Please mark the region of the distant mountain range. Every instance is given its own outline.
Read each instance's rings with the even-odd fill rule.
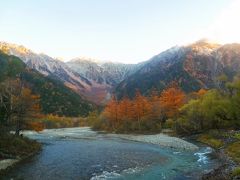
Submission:
[[[37,54],[22,46],[1,42],[0,45],[0,50],[10,55],[14,55],[20,58],[28,67],[37,71],[46,77],[50,77],[65,84],[65,86],[71,89],[84,99],[101,105],[107,102],[114,92],[119,98],[125,95],[133,97],[137,88],[146,96],[153,87],[160,91],[173,81],[178,82],[179,86],[186,92],[196,91],[202,88],[213,88],[219,86],[218,77],[225,73],[230,79],[240,72],[240,44],[230,44],[222,45],[202,40],[186,46],[177,46],[169,49],[161,53],[142,63],[136,64],[127,64],[108,62],[100,62],[85,58],[75,58],[65,63],[59,60],[43,54]]]
[[[137,65],[133,64],[124,64],[120,63],[104,62],[105,63],[91,61],[84,59],[76,58],[66,63],[68,66],[76,72],[77,72],[82,76],[88,79],[96,82],[100,84],[106,84],[111,86],[115,86],[116,85],[122,81],[127,77],[134,71],[135,71]]]
[[[44,54],[37,54],[30,50],[22,46],[17,45],[3,42],[0,42],[0,50],[10,55],[18,56],[29,68],[36,70],[45,76],[46,76],[62,81],[65,85],[73,90],[77,93],[84,98],[97,104],[104,104],[111,96],[111,94],[115,86],[123,80],[132,72],[133,72],[136,65],[132,65],[116,63],[99,63],[92,61],[77,58],[72,60],[67,63],[64,62]]]
[[[115,93],[120,97],[127,95],[131,97],[134,96],[135,90],[138,89],[144,94],[148,94],[151,89],[155,88],[160,91],[164,89],[167,85],[173,81],[176,81],[185,92],[190,92],[199,90],[201,88],[207,89],[217,87],[219,86],[219,76],[225,74],[230,79],[231,79],[240,72],[240,44],[229,44],[223,45],[212,43],[202,40],[187,46],[177,46],[167,50],[155,56],[146,62],[141,68],[121,82],[116,88]]]
[[[84,59],[76,58],[66,63],[69,67],[83,77],[89,80],[91,84],[91,91],[84,95],[87,97],[91,100],[91,96],[94,99],[97,104],[103,104],[108,100],[109,100],[114,89],[118,84],[126,78],[133,73],[138,66],[133,64],[125,64],[119,63],[105,62],[105,63],[90,61],[86,59]]]

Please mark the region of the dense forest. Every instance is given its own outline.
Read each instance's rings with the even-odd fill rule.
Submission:
[[[118,100],[114,96],[107,105],[101,115],[100,118],[93,123],[95,128],[119,132],[159,132],[163,129],[169,128],[180,134],[191,134],[205,131],[211,129],[226,129],[231,128],[235,129],[239,128],[240,122],[239,116],[240,110],[240,81],[239,77],[235,77],[231,83],[224,74],[218,80],[222,82],[220,88],[212,89],[201,89],[198,91],[186,94],[178,87],[177,83],[173,82],[164,90],[160,93],[155,90],[151,91],[150,96],[144,97],[146,96],[141,95],[140,91],[136,91],[135,97],[131,99],[127,97]]]

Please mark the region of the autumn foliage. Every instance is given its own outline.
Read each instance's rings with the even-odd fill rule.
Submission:
[[[15,129],[15,134],[18,135],[20,134],[20,131],[31,127],[27,124],[30,122],[34,119],[38,118],[40,115],[41,110],[40,105],[40,96],[33,93],[31,90],[20,77],[16,79],[8,79],[2,82],[1,81],[0,88],[0,118],[4,120],[2,120],[2,124],[6,125]],[[35,127],[37,126],[36,122],[35,125],[31,125],[32,128],[39,130],[43,128]]]
[[[40,122],[28,122],[27,124],[27,128],[31,130],[33,130],[37,132],[39,132],[43,130],[44,128],[44,124]]]
[[[240,105],[240,78],[224,84],[225,89],[201,89],[195,92],[191,92],[186,95],[177,85],[173,83],[170,85],[160,93],[154,89],[145,96],[143,96],[140,92],[136,90],[135,97],[131,99],[126,96],[119,100],[113,96],[99,117],[96,113],[93,113],[89,119],[90,124],[94,129],[110,131],[118,133],[152,133],[159,132],[163,129],[171,133],[186,134],[199,133],[210,129],[231,128],[239,128],[240,122],[240,113],[239,109]]]
[[[184,92],[179,89],[174,87],[170,87],[162,92],[160,98],[160,103],[163,110],[167,117],[172,118],[178,115],[179,109],[184,103],[186,98]]]
[[[121,100],[117,100],[114,96],[112,98],[106,106],[102,114],[103,118],[107,120],[108,124],[108,128],[114,130],[118,130],[122,131],[123,130],[146,131],[149,129],[158,131],[162,126],[166,119],[167,118],[172,118],[178,114],[178,109],[184,104],[185,100],[185,94],[177,87],[170,87],[165,90],[160,94],[156,90],[152,90],[149,97],[144,96],[137,90],[133,99],[127,97],[123,97]]]
[[[192,92],[190,95],[190,96],[192,99],[196,99],[200,98],[205,95],[208,91],[205,89],[201,89],[196,92]]]

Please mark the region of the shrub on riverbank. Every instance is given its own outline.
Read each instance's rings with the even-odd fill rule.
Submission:
[[[218,139],[217,138],[212,136],[213,135],[207,134],[203,134],[199,136],[197,140],[200,142],[201,142],[210,146],[214,148],[219,148],[223,146],[224,144],[222,140]]]
[[[41,123],[45,129],[62,128],[79,127],[83,126],[87,126],[88,124],[86,118],[76,117],[77,118],[67,117],[62,117],[55,115],[49,114],[51,115],[46,115],[35,121]]]
[[[227,146],[227,148],[225,150],[228,155],[235,161],[238,163],[240,163],[240,141],[236,141],[238,142],[235,142]]]
[[[35,141],[24,137],[12,135],[13,134],[1,134],[0,137],[0,159],[2,159],[10,157],[25,156],[29,155],[38,151],[41,149],[41,144]]]
[[[232,177],[240,176],[240,167],[238,167],[236,168],[232,171]]]
[[[240,141],[238,138],[238,136],[239,132],[234,131],[230,130],[226,130],[222,129],[224,130],[211,130],[202,134],[198,135],[198,136],[197,140],[210,146],[216,149],[220,149],[219,148],[229,157],[234,161],[236,165],[239,165],[240,163]],[[240,172],[237,169],[235,173]]]
[[[239,140],[240,140],[240,133],[235,133],[234,135],[234,139],[235,138]]]
[[[91,123],[90,124],[93,130],[100,130],[117,133],[131,133],[146,134],[150,134],[157,133],[161,132],[162,128],[160,123],[155,121],[151,121],[143,120],[141,122],[131,121],[127,120],[114,127],[113,127],[111,123],[104,118],[102,117],[98,118],[96,118],[96,120]]]

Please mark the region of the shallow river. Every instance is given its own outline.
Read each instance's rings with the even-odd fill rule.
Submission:
[[[164,148],[158,145],[153,145],[144,143],[125,140],[114,136],[96,133],[88,128],[65,128],[67,129],[45,130],[41,133],[30,132],[26,132],[26,136],[39,141],[43,143],[43,149],[39,154],[23,163],[9,172],[5,179],[10,179],[43,180],[47,179],[54,180],[70,179],[74,180],[89,179],[95,180],[100,179],[135,179],[139,180],[144,179],[150,180],[161,179],[198,179],[199,175],[203,172],[209,171],[217,164],[217,160],[209,157],[211,149],[207,147],[201,147],[199,151],[193,152],[179,151],[175,149]]]

